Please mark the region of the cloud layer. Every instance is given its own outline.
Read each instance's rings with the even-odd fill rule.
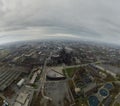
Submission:
[[[111,0],[0,0],[0,41],[4,43],[5,42],[17,41],[21,40],[42,39],[40,38],[54,37],[58,38],[63,37],[75,38],[91,40],[108,42],[112,43],[116,43],[120,44],[120,9],[119,4],[120,6],[120,0],[115,0],[117,1]]]

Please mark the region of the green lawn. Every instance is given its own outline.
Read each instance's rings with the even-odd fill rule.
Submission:
[[[74,106],[88,106],[88,103],[87,102],[88,98],[78,98],[76,101],[76,105]]]
[[[67,68],[63,70],[64,75],[66,76],[66,73],[70,78],[73,77],[74,74],[77,69],[80,69],[78,68],[74,67],[76,68]]]

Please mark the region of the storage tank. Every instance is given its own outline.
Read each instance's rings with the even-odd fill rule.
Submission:
[[[25,81],[25,79],[21,79],[17,84],[18,87],[21,87]]]

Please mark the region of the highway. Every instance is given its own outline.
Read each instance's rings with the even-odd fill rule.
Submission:
[[[36,97],[39,95],[40,91],[41,91],[43,98],[48,100],[52,100],[52,99],[44,95],[44,87],[46,80],[46,76],[47,68],[46,70],[47,61],[50,60],[51,56],[52,56],[52,52],[51,52],[48,58],[45,60],[44,65],[42,71],[41,77],[40,80],[40,84],[38,88],[38,93],[37,91]]]
[[[89,63],[77,65],[65,66],[63,67],[65,68],[69,68],[80,67],[84,67],[90,64],[100,64],[104,62],[102,61],[99,61],[95,62]]]

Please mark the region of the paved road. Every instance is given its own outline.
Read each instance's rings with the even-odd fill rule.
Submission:
[[[38,88],[38,91],[36,96],[36,98],[39,94],[41,90],[42,96],[46,99],[50,99],[50,100],[52,99],[44,95],[44,87],[46,80],[46,72],[47,70],[46,69],[47,61],[51,58],[52,54],[52,52],[51,52],[48,58],[45,60],[42,72],[40,80],[40,84]]]
[[[98,64],[99,62],[99,64],[103,62],[101,61],[96,61],[98,62],[87,63],[87,64],[75,65],[68,66],[64,66],[65,68],[69,68],[80,67],[84,67],[90,64]]]
[[[120,92],[115,98],[115,100],[113,104],[113,106],[115,106],[115,103],[119,103],[120,105]]]

